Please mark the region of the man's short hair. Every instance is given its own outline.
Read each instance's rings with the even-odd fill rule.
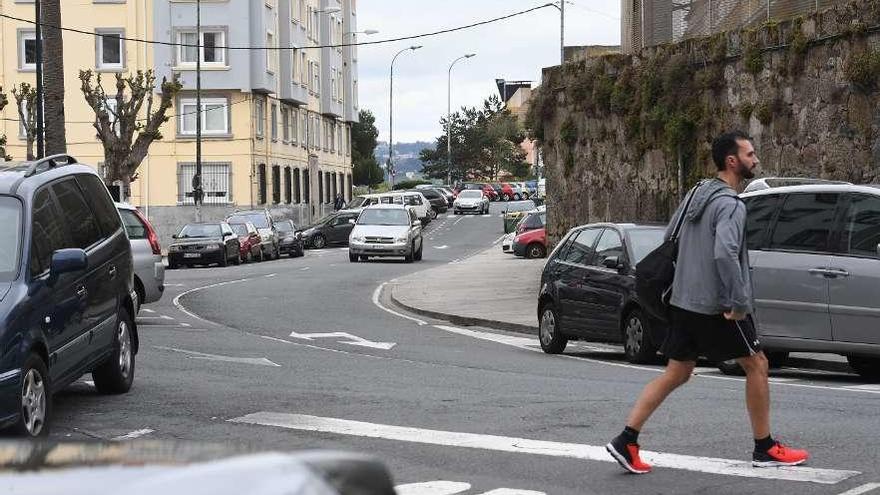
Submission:
[[[734,130],[720,135],[713,140],[712,149],[712,157],[718,171],[724,171],[726,167],[725,164],[726,157],[732,155],[737,155],[739,150],[739,145],[738,141],[743,140],[751,140],[751,137],[739,130]]]

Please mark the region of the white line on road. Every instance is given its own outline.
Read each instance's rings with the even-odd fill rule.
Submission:
[[[399,317],[410,320],[416,323],[421,326],[428,324],[425,321],[406,315],[400,313],[385,307],[379,302],[379,297],[383,289],[387,284],[387,283],[383,283],[377,287],[372,296],[372,300],[373,304],[384,311]]]
[[[310,267],[304,267],[300,269],[302,271],[306,271],[310,269]]]
[[[494,334],[486,332],[475,331],[456,327],[441,325],[434,325],[434,327],[445,331],[482,340],[486,340],[507,345],[526,348],[529,346],[539,345],[537,339],[499,334]]]
[[[604,462],[616,462],[601,445],[590,445],[471,433],[436,430],[380,424],[317,416],[284,413],[259,412],[228,420],[229,422],[278,427],[295,430],[384,439],[423,444],[570,458]],[[835,484],[862,473],[856,471],[838,470],[801,467],[755,468],[747,461],[642,451],[645,460],[657,467],[699,472],[711,474],[778,480],[808,482],[823,484]]]
[[[847,491],[838,495],[861,495],[867,493],[876,489],[880,488],[880,483],[870,483],[857,487]]]
[[[173,304],[177,309],[191,317],[210,324],[219,326],[219,324],[205,319],[185,309],[179,301],[182,297],[195,292],[210,288],[218,287],[252,280],[251,278],[245,278],[243,279],[239,279],[211,284],[206,286],[198,287],[188,290],[176,296],[173,300]]]
[[[438,480],[429,482],[413,483],[395,486],[395,491],[397,495],[455,495],[469,490],[471,487],[470,483],[449,481]]]
[[[264,276],[266,277],[264,278],[269,278],[276,277],[277,275],[277,273],[272,273]]]
[[[339,343],[378,349],[387,350],[391,349],[397,344],[392,342],[375,342],[351,334],[346,332],[307,333],[300,334],[296,332],[291,332],[290,337],[301,339],[310,340],[317,338],[342,338],[348,340],[336,341]]]
[[[136,430],[121,436],[114,437],[112,440],[116,441],[129,440],[138,438],[149,434],[156,431],[152,429],[146,428],[144,429]]]
[[[442,250],[445,249],[446,249],[450,246],[446,245],[443,245],[439,246],[433,246],[434,249]]]
[[[528,490],[505,488],[499,488],[484,493],[483,495],[545,495],[545,493],[543,492]]]
[[[135,319],[140,320],[173,320],[174,318],[164,315],[160,315],[158,316],[139,316]]]
[[[266,358],[243,358],[210,354],[169,347],[159,346],[154,346],[154,348],[164,350],[185,354],[194,359],[199,359],[246,364],[275,367],[280,367],[282,366]]]
[[[139,311],[146,313],[155,313],[155,311],[147,308],[143,308]]]

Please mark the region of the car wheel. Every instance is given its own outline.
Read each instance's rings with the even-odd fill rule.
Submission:
[[[12,432],[17,435],[33,438],[47,437],[49,433],[51,405],[52,401],[48,370],[42,358],[37,353],[31,353],[22,365],[21,386],[19,395],[20,407],[19,420],[11,428]]]
[[[510,201],[511,198],[506,192],[503,196],[503,200],[506,201]]]
[[[359,258],[359,256],[358,255],[349,253],[349,261],[353,263],[358,262]]]
[[[646,363],[652,361],[656,354],[656,347],[651,339],[650,328],[646,317],[638,310],[634,309],[628,313],[624,323],[623,336],[625,357],[628,362],[633,363]]]
[[[365,255],[361,255],[360,258],[360,260],[365,262],[368,261],[369,257]]]
[[[227,267],[229,263],[228,255],[225,253],[224,252],[219,263],[220,266],[223,267]]]
[[[168,269],[173,270],[178,268],[180,266],[173,262],[172,263],[169,259],[168,265]]]
[[[726,360],[728,361],[719,362],[717,366],[718,368],[723,374],[731,376],[745,376],[745,372],[741,366],[734,360]]]
[[[404,259],[406,263],[412,263],[414,258],[415,248],[415,244],[413,241],[410,251],[405,255]]]
[[[880,359],[873,357],[853,355],[848,355],[847,360],[854,371],[867,380],[874,382],[880,381]]]
[[[789,351],[767,351],[765,353],[769,363],[769,368],[780,368],[786,365],[789,355]]]
[[[260,262],[265,261],[265,252],[262,246],[260,246],[259,252],[257,258],[255,259]]]
[[[563,352],[568,342],[568,338],[561,332],[558,315],[552,304],[546,304],[541,311],[541,316],[539,322],[539,341],[542,349],[545,353],[552,354],[557,354]]]
[[[134,376],[135,364],[133,326],[130,316],[125,308],[120,308],[114,334],[113,351],[109,359],[91,373],[98,392],[104,394],[119,394],[128,392],[132,385]]]
[[[526,257],[531,259],[536,258],[542,258],[546,255],[546,251],[543,245],[537,243],[533,243],[528,245],[526,251]]]
[[[515,193],[514,196],[514,200],[517,201],[521,200],[521,195],[519,193]]]
[[[436,219],[438,215],[438,213],[435,209],[431,208],[429,211],[429,215],[431,219],[432,220]]]
[[[529,193],[523,193],[522,197],[524,200],[528,200],[530,197]]]
[[[422,242],[417,250],[414,255],[414,260],[417,261],[421,261],[423,258],[423,244]]]
[[[242,261],[242,255],[241,257],[240,246],[237,250],[237,253],[233,259],[233,264],[238,265],[236,266],[241,265]]]
[[[254,257],[253,252],[249,250],[247,254],[246,262],[248,263],[252,263],[254,261]]]
[[[321,234],[316,234],[312,240],[312,246],[317,249],[321,249],[325,247],[326,245],[326,238]]]
[[[136,275],[134,279],[135,285],[135,289],[138,300],[138,308],[141,308],[143,306],[145,299],[145,289],[140,279]]]

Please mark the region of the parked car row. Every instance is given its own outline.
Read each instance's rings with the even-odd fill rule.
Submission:
[[[526,181],[524,182],[510,182],[492,183],[466,182],[458,185],[453,192],[456,196],[465,190],[479,190],[483,192],[490,201],[517,201],[530,199],[538,196],[538,181]]]
[[[822,352],[843,354],[856,372],[870,380],[880,380],[880,243],[880,186],[862,186],[816,181],[812,184],[772,187],[772,181],[763,181],[763,185],[741,195],[748,208],[746,230],[755,299],[754,323],[772,366],[781,364],[790,352]],[[589,338],[623,343],[627,359],[635,363],[652,359],[665,336],[666,326],[646,315],[634,291],[636,263],[662,242],[665,226],[626,224],[591,224],[573,228],[556,246],[543,271],[538,299],[539,341],[546,353],[561,353],[569,339]],[[735,366],[730,363],[720,365],[724,372],[736,372]]]
[[[546,224],[546,208],[542,206],[520,215],[514,231],[506,234],[502,241],[502,251],[526,258],[542,258],[547,255]]]

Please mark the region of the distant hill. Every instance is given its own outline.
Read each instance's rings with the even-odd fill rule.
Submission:
[[[394,150],[394,161],[397,171],[402,174],[409,172],[420,172],[422,168],[422,164],[419,157],[421,150],[427,148],[434,149],[434,143],[417,141],[413,143],[395,143]],[[380,164],[386,163],[388,156],[388,142],[381,141],[377,143],[375,155]]]

